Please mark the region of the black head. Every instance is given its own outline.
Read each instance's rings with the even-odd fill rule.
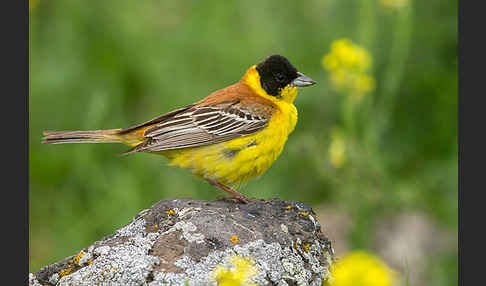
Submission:
[[[285,57],[278,55],[272,55],[262,62],[258,64],[256,68],[260,76],[260,82],[264,90],[269,94],[273,96],[278,96],[281,89],[288,85],[295,79],[299,76],[297,70]]]

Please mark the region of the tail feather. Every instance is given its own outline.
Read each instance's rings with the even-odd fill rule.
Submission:
[[[120,136],[117,135],[121,129],[112,129],[108,130],[98,130],[76,131],[49,131],[43,132],[44,137],[41,143],[48,144],[75,143],[118,143],[122,142]]]

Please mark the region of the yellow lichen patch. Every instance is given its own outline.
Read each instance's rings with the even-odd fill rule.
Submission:
[[[308,212],[307,212],[303,211],[305,212],[300,212],[300,215],[304,216],[308,216],[309,215]]]
[[[81,250],[76,256],[74,259],[75,264],[79,265],[79,262],[83,255],[85,254],[83,250]]]
[[[237,255],[230,257],[232,267],[228,268],[221,265],[217,265],[211,274],[213,280],[217,280],[218,286],[234,286],[238,285],[245,286],[256,286],[258,285],[249,281],[250,279],[258,274],[258,270],[251,260]]]
[[[238,243],[239,239],[238,236],[231,236],[230,240],[234,243],[236,243],[234,244]]]
[[[59,277],[61,278],[71,273],[72,269],[72,266],[67,267],[69,268],[64,269],[59,272]]]
[[[173,210],[167,210],[164,212],[168,215],[175,215],[175,211]]]
[[[395,285],[397,273],[390,268],[380,259],[372,254],[360,251],[353,252],[344,257],[334,264],[331,270],[332,278],[333,276],[332,282],[327,282],[322,285],[329,286],[352,286],[356,285],[379,286],[390,286]]]
[[[304,249],[304,250],[307,254],[309,251],[309,249],[311,245],[307,243],[308,244],[304,244],[304,247],[303,245]]]

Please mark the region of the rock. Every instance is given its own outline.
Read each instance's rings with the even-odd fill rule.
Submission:
[[[329,267],[333,260],[333,250],[329,240],[323,233],[312,209],[304,203],[274,199],[266,202],[257,201],[246,204],[239,204],[225,200],[209,201],[186,199],[168,199],[157,202],[151,209],[140,212],[131,223],[73,255],[29,275],[29,285],[216,285],[222,281],[245,285],[321,285],[323,280],[329,278]]]

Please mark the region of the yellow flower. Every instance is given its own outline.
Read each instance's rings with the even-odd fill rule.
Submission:
[[[346,86],[348,76],[349,78],[349,73],[343,69],[337,69],[331,73],[331,81],[339,88],[345,88]]]
[[[344,38],[336,40],[331,43],[331,49],[329,53],[324,55],[322,59],[322,65],[330,74],[331,83],[339,90],[345,90],[350,92],[350,94],[357,94],[362,95],[375,89],[375,85],[374,78],[368,74],[371,67],[372,60],[370,54],[363,48],[353,43],[348,39]]]
[[[346,144],[343,137],[342,136],[338,131],[335,130],[331,132],[331,143],[329,148],[328,151],[331,163],[335,168],[339,168],[342,167],[345,162],[346,158]]]
[[[345,38],[336,40],[331,43],[331,51],[323,57],[323,64],[326,69],[330,71],[334,71],[340,69],[352,69],[356,71],[363,72],[367,71],[370,67],[371,63],[371,57],[367,51],[357,45],[353,44],[351,40]]]
[[[337,57],[330,53],[325,55],[324,55],[322,63],[325,69],[332,71],[337,70],[339,67],[339,61]]]
[[[217,281],[219,286],[257,286],[257,284],[249,282],[251,278],[258,274],[258,270],[257,268],[250,259],[246,259],[240,256],[236,255],[229,258],[233,267],[227,268],[221,265],[217,265],[212,273],[213,279]]]
[[[360,251],[356,252],[353,252],[344,257],[334,264],[331,273],[333,278],[332,281],[326,282],[325,286],[391,286],[395,284],[396,280],[396,273],[390,268],[379,258],[369,253]]]
[[[374,78],[368,75],[360,74],[362,75],[357,76],[354,81],[354,88],[363,92],[368,92],[374,90],[375,86],[375,82]]]

